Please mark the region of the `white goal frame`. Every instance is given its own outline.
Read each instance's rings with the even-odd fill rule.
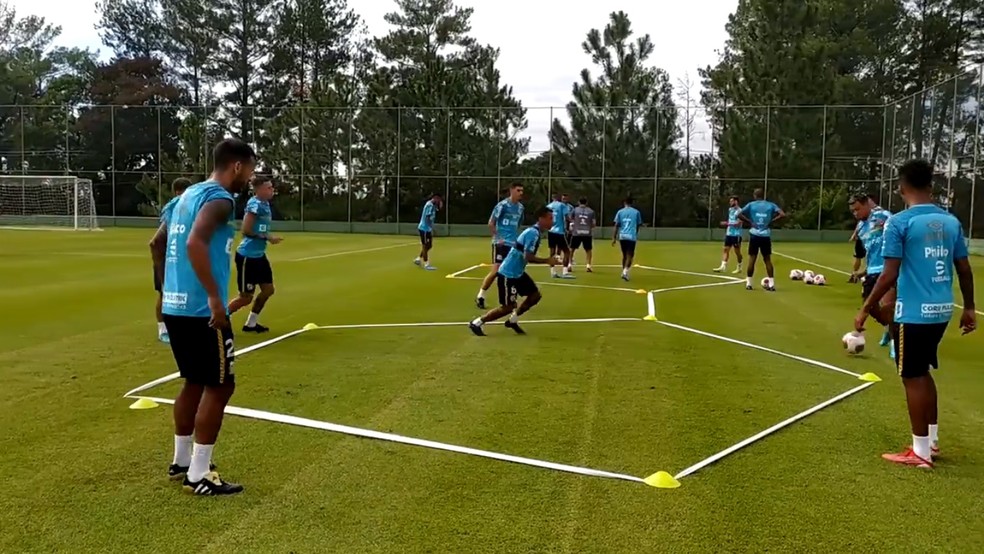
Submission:
[[[0,175],[0,226],[34,229],[80,230],[99,230],[92,180],[67,175],[49,176],[14,175]]]

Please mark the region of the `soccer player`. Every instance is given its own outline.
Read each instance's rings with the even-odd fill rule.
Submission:
[[[555,257],[541,258],[536,256],[541,240],[541,232],[546,229],[550,229],[553,224],[553,211],[544,206],[535,212],[537,223],[523,231],[513,245],[498,271],[497,280],[500,306],[469,323],[469,328],[475,335],[484,336],[483,325],[511,314],[504,326],[519,334],[526,334],[518,323],[518,319],[538,303],[543,298],[535,283],[525,270],[528,263],[547,264],[553,267],[558,263]],[[518,304],[519,297],[523,297],[523,304]]]
[[[272,213],[269,203],[276,193],[272,177],[264,175],[254,177],[252,183],[253,195],[247,203],[241,230],[243,238],[235,254],[235,261],[237,272],[238,297],[231,302],[229,308],[230,313],[234,313],[246,306],[253,304],[242,332],[264,333],[270,329],[258,323],[259,315],[270,298],[275,292],[271,265],[266,255],[267,243],[275,245],[282,242],[282,238],[270,234]],[[253,297],[259,287],[259,294]]]
[[[860,278],[860,268],[862,261],[866,258],[867,254],[864,241],[860,237],[865,223],[864,220],[858,220],[854,231],[849,241],[854,243],[854,256],[852,270],[848,280],[849,283],[856,283]]]
[[[884,260],[882,249],[885,223],[891,217],[891,213],[877,205],[869,195],[858,195],[852,199],[850,208],[859,222],[857,228],[858,240],[862,243],[860,249],[866,259],[866,268],[862,274],[856,266],[853,275],[857,278],[864,276],[864,281],[862,288],[862,300],[866,300],[870,295],[878,278],[884,267]],[[891,335],[888,327],[889,321],[885,321],[886,328],[880,342],[880,346],[887,346],[891,340]],[[855,255],[859,254],[856,246]]]
[[[633,205],[632,197],[625,197],[623,208],[617,211],[614,218],[613,246],[617,243],[621,245],[622,257],[622,271],[621,278],[625,281],[629,281],[629,272],[634,260],[634,256],[638,237],[638,228],[643,224],[641,213]]]
[[[179,199],[181,194],[192,184],[190,180],[186,178],[178,178],[173,181],[172,188],[175,196],[164,205],[161,209],[158,232],[162,233],[165,239],[168,227],[168,222],[174,207]],[[163,267],[158,268],[156,264],[154,266],[154,284],[157,295],[155,310],[158,329],[158,337],[161,342],[166,343],[170,342],[169,336],[163,319],[162,308],[162,299]]]
[[[736,274],[741,273],[743,258],[741,249],[742,235],[742,223],[740,218],[741,208],[739,204],[739,200],[737,196],[731,196],[729,200],[728,220],[721,222],[721,225],[726,228],[722,258],[720,266],[712,271],[719,273],[726,270],[730,252],[733,248],[735,252],[737,260],[737,268],[731,273]]]
[[[436,270],[429,262],[429,252],[432,248],[433,244],[433,230],[437,211],[440,210],[443,204],[441,193],[433,193],[431,197],[425,204],[423,208],[418,228],[421,244],[421,250],[419,255],[413,262],[420,267],[422,265],[425,270]]]
[[[173,210],[166,236],[159,231],[152,242],[155,264],[164,266],[163,302],[164,319],[171,341],[170,345],[184,384],[174,403],[175,447],[173,462],[168,469],[169,478],[176,480],[183,479],[183,488],[197,495],[223,495],[239,493],[244,487],[221,480],[211,463],[212,453],[222,422],[224,409],[235,389],[233,369],[234,343],[226,303],[230,273],[230,255],[234,238],[234,194],[240,193],[252,176],[256,157],[252,147],[239,139],[226,139],[217,144],[213,152],[214,171],[208,180],[188,188]]]
[[[891,462],[922,468],[933,468],[933,456],[939,453],[937,388],[930,371],[939,367],[938,349],[953,312],[953,274],[955,268],[965,307],[959,320],[964,335],[976,329],[973,277],[961,224],[956,218],[932,202],[933,168],[925,161],[913,160],[900,167],[900,193],[908,208],[889,218],[884,230],[884,267],[875,286],[855,320],[856,331],[863,331],[867,316],[878,313],[881,299],[895,284],[897,298],[894,311],[893,333],[895,337],[896,365],[905,390],[912,435],[912,446],[897,454],[884,454],[883,458]]]
[[[739,216],[742,220],[750,225],[749,256],[746,283],[746,290],[753,290],[752,282],[758,255],[761,253],[767,272],[767,278],[765,290],[775,292],[774,268],[771,258],[772,251],[771,234],[771,227],[778,220],[785,216],[784,212],[775,204],[764,199],[764,190],[756,189],[753,193],[754,200],[741,209]]]
[[[583,246],[586,254],[586,271],[590,273],[592,270],[593,231],[596,225],[596,219],[595,212],[589,207],[587,198],[580,198],[578,207],[574,208],[572,214],[571,231],[572,235],[571,242],[571,264],[573,267],[573,255],[577,250]]]
[[[492,268],[489,274],[485,277],[475,302],[478,309],[485,309],[485,294],[496,280],[500,265],[511,250],[519,235],[519,226],[522,221],[524,213],[524,208],[521,202],[523,195],[523,185],[519,183],[512,183],[509,190],[509,197],[497,203],[492,212],[488,224],[492,237]]]
[[[568,225],[571,216],[570,205],[565,201],[566,195],[556,194],[553,201],[545,206],[553,212],[553,223],[548,232],[548,244],[551,256],[563,255],[563,265],[562,274],[558,275],[554,266],[551,266],[551,276],[555,278],[561,277],[567,279],[574,279],[570,272],[571,251],[567,237]]]
[[[575,265],[573,257],[574,250],[571,246],[573,236],[572,231],[574,205],[570,203],[570,199],[568,194],[564,193],[561,197],[561,201],[568,207],[568,219],[565,225],[565,240],[571,252],[569,267],[569,270],[572,274]]]

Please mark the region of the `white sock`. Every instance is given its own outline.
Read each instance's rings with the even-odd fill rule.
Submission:
[[[592,266],[589,262],[587,265],[586,263],[586,268],[591,268]]]
[[[187,479],[192,483],[200,481],[208,473],[211,462],[211,458],[214,445],[205,445],[194,443],[191,457],[190,466],[187,475]]]
[[[172,463],[182,467],[186,467],[190,465],[192,455],[193,435],[184,436],[176,435],[174,437],[174,457]]]
[[[551,276],[555,276],[557,273],[556,267],[555,266],[551,266],[550,271]]]
[[[922,437],[913,435],[913,450],[916,456],[928,461],[932,460],[931,448],[930,443],[930,438],[927,436]]]
[[[929,424],[929,435],[932,446],[938,446],[938,424]]]
[[[770,277],[766,278],[766,280],[767,285],[770,287],[770,288],[774,286],[774,282],[772,278]]]
[[[746,277],[746,285],[748,286],[752,286],[752,277]]]
[[[514,312],[510,315],[509,319],[509,323],[517,323],[519,318],[520,317]]]
[[[565,266],[563,269],[563,272],[565,275],[569,273],[570,272],[570,268]]]
[[[726,268],[727,264],[727,262],[726,260],[722,260],[720,266],[718,267],[722,268]]]
[[[158,335],[162,335],[167,333],[167,329],[165,324],[162,322],[158,322]]]
[[[486,294],[486,292],[484,289],[480,289],[478,293],[477,298],[482,299],[484,299]]]
[[[422,261],[421,257],[419,256],[415,258],[415,261],[418,262]]]
[[[471,322],[472,324],[473,325],[481,327],[484,323],[481,318],[476,318]]]
[[[256,312],[251,312],[248,317],[245,325],[248,327],[252,327],[256,325],[258,321],[259,314],[255,313]]]

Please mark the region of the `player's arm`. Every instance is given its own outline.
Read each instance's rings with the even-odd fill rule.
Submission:
[[[258,233],[254,232],[255,225],[258,218],[257,214],[255,212],[247,211],[244,215],[241,232],[244,237],[248,237],[254,239],[266,240],[270,237],[266,234]]]
[[[490,233],[491,237],[494,239],[496,235],[496,221],[500,213],[501,208],[500,205],[496,205],[491,214],[488,222],[488,226]]]
[[[749,216],[750,212],[750,204],[745,206],[739,211],[738,216],[739,220],[744,222],[748,224],[749,226],[754,227],[754,223],[752,221]]]
[[[780,208],[777,206],[775,206],[776,212],[775,216],[773,218],[770,223],[774,223],[779,220],[785,217],[786,215],[784,211]]]
[[[880,305],[880,301],[885,295],[895,284],[897,280],[901,263],[901,258],[893,258],[885,257],[884,266],[879,278],[874,287],[870,295],[864,304],[862,309],[865,313],[869,313]]]
[[[165,261],[167,240],[167,229],[168,225],[165,220],[156,231],[149,244],[152,257],[155,275],[159,276],[163,276],[164,265]]]
[[[192,267],[203,288],[210,299],[219,298],[219,287],[212,272],[209,254],[209,243],[216,230],[227,222],[233,208],[232,203],[227,199],[216,199],[208,202],[200,209],[190,231],[187,243],[187,254]]]
[[[954,264],[963,301],[964,307],[960,322],[961,328],[964,334],[970,333],[976,329],[976,307],[974,299],[974,285],[972,268],[969,262],[969,254],[964,236],[961,227],[954,249]]]

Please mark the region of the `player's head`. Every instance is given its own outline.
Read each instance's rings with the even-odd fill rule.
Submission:
[[[560,193],[555,193],[553,196],[553,200],[559,202],[563,200],[564,195]]]
[[[256,162],[256,154],[253,148],[247,143],[239,139],[229,138],[218,143],[213,150],[213,166],[214,178],[225,188],[234,194],[242,191],[252,178]]]
[[[435,207],[439,209],[443,207],[443,197],[441,193],[433,193],[430,199],[435,206]]]
[[[729,201],[729,206],[732,207],[738,207],[739,205],[739,200],[738,196],[730,196]]]
[[[908,205],[925,203],[930,200],[932,193],[933,168],[929,163],[923,160],[913,160],[904,164],[899,170],[899,193]]]
[[[553,211],[546,207],[540,207],[534,214],[540,229],[549,229],[553,224]]]
[[[850,203],[850,208],[857,220],[865,220],[869,217],[872,207],[870,197],[866,194],[859,194],[853,196]]]
[[[756,200],[762,200],[764,197],[764,191],[762,188],[758,188],[753,191],[753,198]]]
[[[634,201],[632,197],[631,196],[627,196],[623,201],[624,206],[629,207],[633,205]]]
[[[563,193],[562,195],[561,193],[560,200],[561,202],[568,203],[569,201],[569,195],[565,193]]]
[[[511,184],[509,190],[509,198],[512,202],[516,202],[520,201],[523,197],[523,184],[516,182]]]
[[[185,178],[181,177],[174,180],[171,186],[172,190],[175,195],[180,195],[188,188],[193,184],[190,179]]]
[[[275,185],[272,176],[268,174],[257,174],[251,179],[251,184],[253,195],[263,201],[269,201],[275,196]]]
[[[588,199],[585,197],[581,197],[579,200],[579,205],[581,206],[585,206],[585,208],[588,204]]]

